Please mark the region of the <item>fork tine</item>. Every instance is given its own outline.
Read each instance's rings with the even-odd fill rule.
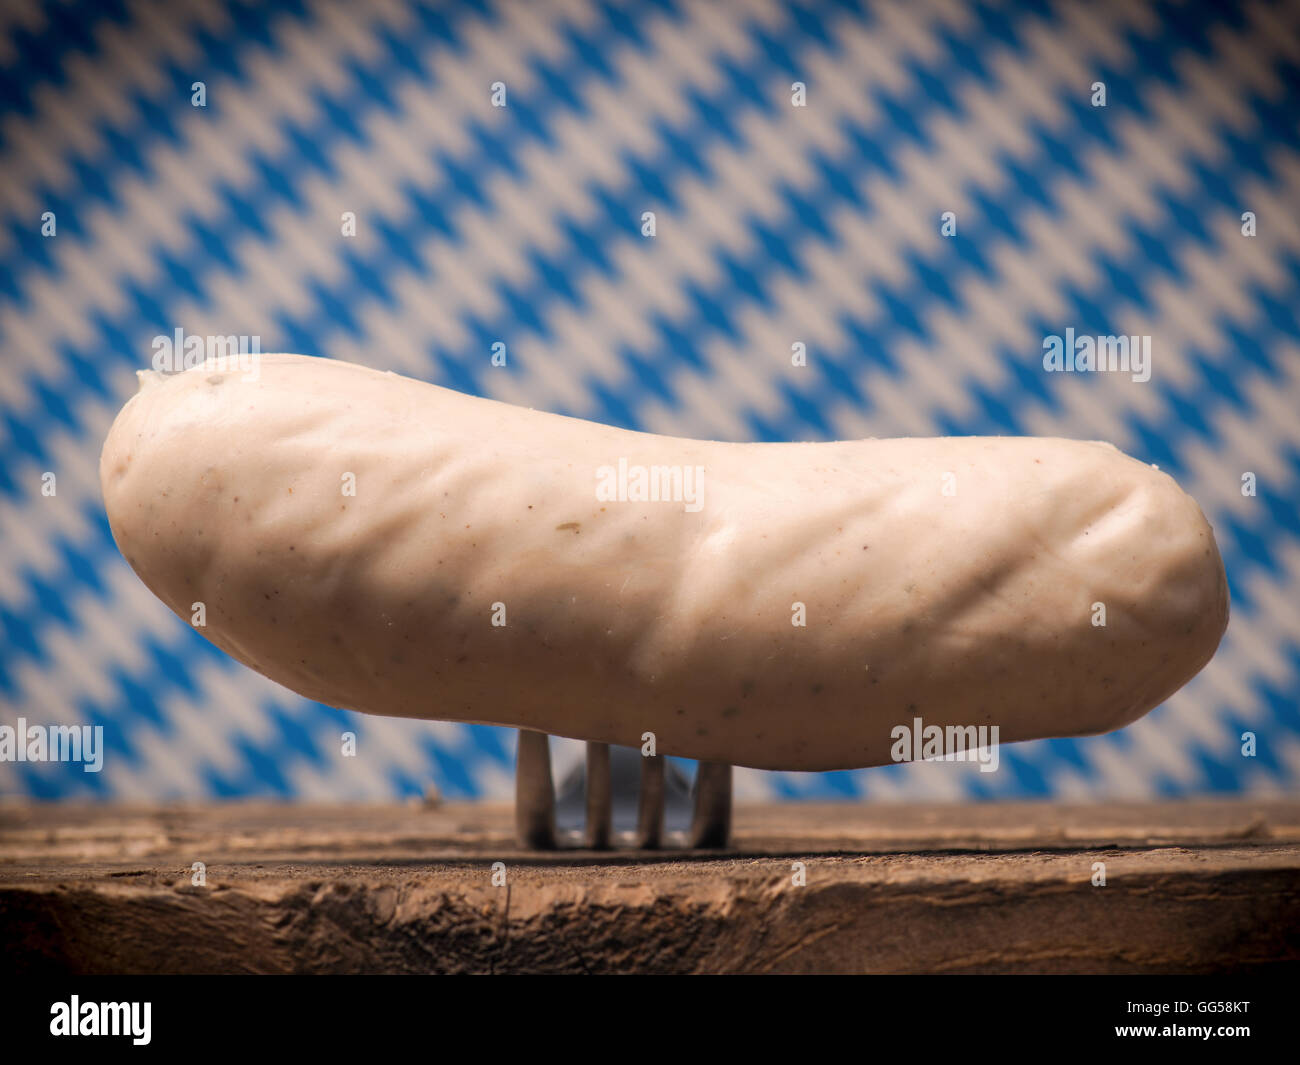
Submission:
[[[637,846],[642,849],[656,849],[660,847],[663,835],[665,795],[664,756],[655,755],[642,758],[639,796]]]
[[[608,744],[588,741],[586,745],[586,790],[585,845],[592,849],[608,849],[611,844],[612,820],[612,789],[610,748]]]
[[[548,736],[544,733],[521,729],[518,737],[515,808],[517,837],[522,846],[542,850],[555,849],[556,838],[555,801]]]
[[[727,847],[729,841],[731,821],[733,767],[728,763],[699,762],[695,788],[695,802],[690,837],[690,847],[702,849],[719,849]]]

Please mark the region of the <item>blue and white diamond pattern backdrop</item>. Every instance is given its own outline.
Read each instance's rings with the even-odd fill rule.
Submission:
[[[0,794],[46,797],[185,798],[264,795],[330,800],[421,794],[431,781],[447,796],[509,796],[514,736],[504,729],[363,717],[305,701],[225,658],[151,596],[114,549],[97,486],[98,448],[160,333],[258,335],[264,349],[331,355],[524,405],[656,432],[734,440],[999,433],[1101,438],[1172,473],[1201,503],[1217,532],[1232,586],[1232,625],[1217,658],[1195,681],[1138,724],[1107,737],[1017,745],[1002,751],[1002,772],[938,763],[819,775],[738,772],[740,796],[1123,798],[1215,792],[1294,793],[1300,781],[1300,13],[1296,4],[938,2],[882,4],[692,0],[624,5],[583,0],[425,4],[308,0],[282,5],[184,0],[46,3],[5,0],[0,11],[0,706],[3,723],[103,725],[107,751],[102,773],[67,764],[0,762]],[[1043,339],[1065,332],[1153,337],[1152,378],[1043,372]],[[341,756],[341,732],[357,732],[358,756]],[[792,344],[806,344],[807,367],[791,365]],[[1257,735],[1257,755],[1242,757],[1242,733]],[[644,211],[656,213],[655,237],[641,235]],[[506,344],[507,366],[491,365],[495,342]]]

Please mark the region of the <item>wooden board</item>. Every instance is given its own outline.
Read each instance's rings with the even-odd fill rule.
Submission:
[[[726,853],[522,851],[514,844],[511,807],[485,804],[350,806],[250,804],[183,806],[0,805],[0,954],[15,973],[238,972],[1144,972],[1270,971],[1300,963],[1300,801],[1065,806],[1048,804],[916,805],[821,804],[737,805],[734,847]],[[192,883],[195,862],[205,865],[206,885]],[[1106,885],[1093,884],[1102,862]]]

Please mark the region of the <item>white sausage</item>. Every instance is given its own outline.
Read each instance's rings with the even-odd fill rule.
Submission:
[[[887,764],[895,725],[998,725],[1001,741],[1098,733],[1126,725],[1173,693],[1210,659],[1228,622],[1228,588],[1212,531],[1198,507],[1168,476],[1102,443],[1036,438],[900,439],[808,444],[702,442],[641,434],[485,400],[347,363],[292,355],[262,355],[259,377],[203,366],[165,378],[152,373],[116,419],[103,450],[100,479],[117,545],[149,588],[188,623],[204,603],[207,638],[250,667],[316,701],[371,713],[498,724],[636,747],[652,731],[660,753],[770,769],[823,770]],[[695,508],[684,483],[675,503],[610,500],[621,459],[628,473],[666,466],[701,475]]]

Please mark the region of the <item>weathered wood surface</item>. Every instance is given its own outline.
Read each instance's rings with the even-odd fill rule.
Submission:
[[[244,804],[169,807],[0,805],[0,957],[7,972],[775,972],[802,971],[947,972],[1164,972],[1267,971],[1300,963],[1300,801],[1067,806],[1043,804],[928,805],[802,804],[736,806],[734,848],[712,854],[565,851],[536,855],[515,846],[509,805],[355,806]],[[206,864],[206,887],[191,883],[194,862]],[[504,862],[506,886],[492,886],[492,864]],[[1097,861],[1105,864],[1106,886],[1092,885]],[[796,861],[804,864],[806,885],[795,885]]]

